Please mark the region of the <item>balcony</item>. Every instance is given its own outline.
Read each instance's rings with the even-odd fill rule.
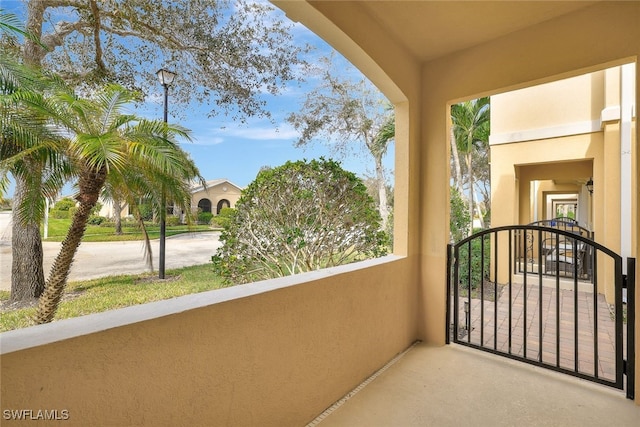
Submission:
[[[390,256],[320,271],[181,297],[0,334],[1,401],[3,417],[14,411],[59,411],[70,415],[64,426],[85,425],[301,426],[307,424],[406,349],[412,348],[323,421],[323,425],[458,425],[462,422],[537,425],[540,419],[564,425],[603,421],[629,426],[629,420],[640,417],[640,409],[618,392],[455,346],[431,347],[424,344],[412,346],[424,327],[444,331],[444,310],[429,315],[442,321],[427,324],[420,308],[418,283],[409,257]]]

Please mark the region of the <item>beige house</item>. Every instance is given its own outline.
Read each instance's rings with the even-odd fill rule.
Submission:
[[[227,207],[234,208],[241,195],[242,188],[225,179],[214,179],[206,182],[205,186],[197,184],[193,186],[191,190],[192,196],[191,203],[192,209],[194,213],[201,212],[209,212],[217,216],[223,208]]]
[[[191,189],[192,196],[191,201],[191,209],[194,216],[199,212],[211,212],[214,216],[219,214],[221,209],[228,207],[234,208],[241,195],[242,188],[225,179],[207,180],[205,185],[198,184],[194,184]],[[112,202],[108,201],[101,201],[103,205],[98,215],[111,218],[115,215]],[[128,205],[125,205],[120,213],[122,217],[129,215]],[[177,212],[177,209],[169,208],[168,214],[180,215],[183,217],[184,213]]]
[[[304,24],[338,50],[379,87],[394,105],[396,112],[394,254],[385,257],[295,276],[221,289],[23,329],[0,334],[1,408],[66,409],[70,415],[69,425],[175,425],[304,426],[415,342],[421,340],[422,368],[462,357],[459,351],[446,346],[447,248],[449,237],[449,162],[450,106],[463,100],[489,96],[635,63],[640,53],[640,2],[579,1],[553,2],[273,1],[294,21]],[[474,408],[494,409],[502,414],[501,424],[554,425],[548,414],[561,404],[537,408],[534,403],[550,390],[551,376],[541,374],[515,386],[511,376],[500,373],[513,364],[493,363],[469,374],[479,381],[469,382],[460,375],[466,365],[435,373],[417,385],[424,397],[418,405],[429,405],[450,424],[496,425],[480,418],[487,411],[469,412]],[[578,173],[566,178],[573,193],[583,194],[581,183],[593,173],[595,232],[605,228],[603,183],[608,169],[583,147],[584,157],[564,155]],[[608,402],[596,407],[588,403],[565,411],[567,424],[588,413],[622,425],[632,425],[638,413],[633,403],[607,393],[596,402]],[[630,255],[638,256],[638,151],[634,145],[629,154],[633,165],[627,179],[632,193],[628,204]],[[516,192],[514,178],[496,185],[510,195],[504,200],[510,221],[531,218],[530,207],[521,214],[518,201],[529,200],[527,186]],[[364,412],[396,421],[409,409],[399,401],[392,407],[384,397]],[[413,397],[408,387],[416,382],[417,371],[407,370],[407,381],[388,395],[407,401]],[[469,384],[467,398],[447,392],[460,383]],[[495,399],[496,393],[517,389],[521,395]],[[551,181],[553,175],[532,174],[530,181]],[[380,393],[388,382],[371,382]],[[533,381],[540,393],[529,399]],[[621,215],[622,207],[614,206],[611,214]],[[635,365],[640,366],[640,352],[635,352]],[[637,99],[638,74],[633,77]],[[519,416],[527,410],[528,424]]]

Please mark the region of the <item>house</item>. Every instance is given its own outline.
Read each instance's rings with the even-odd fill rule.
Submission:
[[[437,354],[446,343],[448,208],[450,106],[460,101],[494,95],[636,62],[640,49],[640,2],[590,1],[545,2],[273,1],[291,20],[302,23],[341,52],[378,86],[396,107],[394,247],[393,255],[320,271],[234,287],[57,322],[0,334],[1,390],[2,408],[67,409],[73,425],[305,425],[418,340],[430,348],[426,355]],[[420,387],[427,394],[422,403],[448,408],[449,424],[458,425],[478,418],[459,418],[471,408],[504,408],[503,415],[520,424],[520,414],[531,403],[514,395],[498,400],[490,392],[469,400],[455,396],[442,399],[449,387],[464,380],[456,369],[440,373],[440,382]],[[631,256],[639,255],[638,167],[634,167],[628,177],[633,195],[628,205],[631,222]],[[477,371],[471,374],[497,383],[499,391],[510,382],[501,375]],[[539,418],[529,417],[529,426],[544,418],[549,408],[539,408]],[[566,416],[578,416],[593,409],[585,405]],[[406,400],[412,396],[399,387],[394,394]],[[637,166],[639,151],[632,146],[631,161]],[[636,406],[628,404],[622,412],[637,414]],[[518,392],[527,393],[530,383],[519,383]],[[601,176],[594,170],[594,195]],[[421,366],[433,364],[437,357],[423,360]],[[634,362],[640,366],[640,352],[636,352]],[[596,408],[599,413],[607,412],[607,405]],[[541,386],[537,397],[548,392]]]
[[[239,199],[241,194],[242,188],[225,179],[207,180],[205,185],[198,184],[194,184],[191,189],[192,196],[191,203],[193,212],[209,212],[217,216],[223,208],[228,207],[233,208]]]
[[[226,179],[207,180],[205,184],[195,183],[191,186],[191,209],[194,216],[199,212],[208,212],[213,214],[214,216],[219,214],[221,209],[228,207],[233,208],[239,199],[241,194],[242,188],[238,186]],[[113,203],[109,201],[101,201],[102,205],[99,215],[110,218],[114,216],[114,212]],[[122,209],[121,216],[124,217],[130,214],[127,204]],[[177,210],[172,207],[168,207],[168,214],[178,214]],[[184,215],[184,213],[179,214]]]

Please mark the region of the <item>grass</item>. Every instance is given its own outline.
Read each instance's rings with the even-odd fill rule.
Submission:
[[[83,242],[125,241],[128,240],[143,240],[144,236],[139,227],[123,226],[123,235],[116,235],[114,228],[92,225],[88,225],[83,238]],[[44,241],[61,242],[65,237],[70,225],[70,219],[61,219],[49,218],[48,238]],[[190,232],[211,231],[211,227],[207,225],[180,225],[176,226],[166,226],[166,236],[170,236],[178,234]],[[155,239],[159,238],[160,232],[158,224],[145,224],[150,239]]]
[[[65,289],[65,294],[56,314],[55,320],[76,317],[134,305],[141,304],[224,287],[221,280],[213,271],[212,264],[205,264],[166,271],[166,280],[158,280],[156,274],[148,273],[140,275],[132,275],[114,276],[86,281],[70,282]],[[28,307],[10,309],[2,309],[0,317],[0,332],[27,327],[33,325],[33,318],[37,308],[33,305]],[[5,305],[11,295],[9,291],[0,291],[0,304]]]

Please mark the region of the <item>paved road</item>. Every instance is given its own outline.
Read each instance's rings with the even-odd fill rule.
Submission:
[[[112,275],[141,273],[149,270],[143,259],[144,251],[142,242],[138,241],[131,242],[85,242],[80,245],[70,272],[69,280],[73,281],[107,276]],[[166,270],[187,266],[207,263],[220,245],[218,232],[207,232],[203,233],[190,233],[167,238],[166,245]],[[12,257],[10,242],[10,213],[0,212],[0,290],[10,290],[11,261]],[[60,243],[54,242],[43,242],[45,277],[60,247]],[[157,271],[158,265],[159,241],[154,239],[152,246],[154,271]]]

